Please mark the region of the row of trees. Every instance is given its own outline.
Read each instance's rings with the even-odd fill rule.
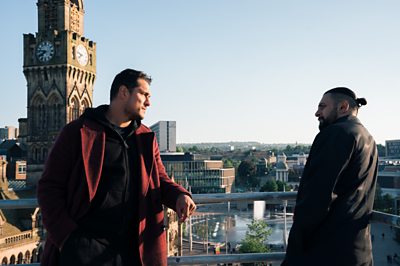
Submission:
[[[374,205],[373,209],[379,211],[391,214],[399,215],[395,212],[398,211],[394,209],[394,199],[390,194],[386,194],[382,195],[382,191],[379,185],[378,183],[376,189],[375,194]]]
[[[260,192],[271,192],[286,191],[290,191],[292,188],[286,183],[282,181],[278,180],[269,180],[260,188]]]
[[[217,147],[208,147],[206,148],[195,145],[191,146],[179,146],[178,144],[177,149],[178,152],[191,152],[195,153],[214,154],[230,154],[241,153],[245,152],[250,156],[254,150],[250,149],[244,150],[240,149],[233,151],[229,151],[223,150]],[[264,151],[269,153],[273,153],[276,155],[280,153],[284,153],[287,155],[297,154],[304,153],[308,154],[312,145],[305,145],[299,144],[301,145],[288,145],[282,148],[267,146],[261,148],[255,149],[259,151]],[[386,150],[384,145],[378,144],[377,147],[379,156],[385,156]]]

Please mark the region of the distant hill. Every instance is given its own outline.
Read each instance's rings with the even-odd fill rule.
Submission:
[[[303,145],[311,145],[309,144],[289,143],[285,143],[267,144],[254,141],[238,142],[240,141],[233,141],[229,142],[220,142],[198,143],[180,143],[176,145],[184,148],[188,148],[196,146],[197,148],[202,149],[218,148],[224,150],[229,149],[232,145],[235,149],[250,149],[254,148],[259,150],[270,149],[282,149],[288,146],[288,145],[292,146]]]

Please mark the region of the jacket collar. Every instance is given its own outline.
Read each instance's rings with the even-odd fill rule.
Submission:
[[[346,115],[348,116],[344,116],[337,119],[333,124],[339,123],[347,121],[352,121],[356,123],[360,123],[360,121],[356,116],[352,115]]]

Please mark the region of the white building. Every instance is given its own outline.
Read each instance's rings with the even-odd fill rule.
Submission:
[[[16,128],[12,126],[5,126],[4,128],[0,128],[0,140],[11,139],[17,139],[18,137],[18,128]]]
[[[397,140],[387,140],[385,141],[386,153],[386,157],[391,158],[400,158],[400,141],[399,139]]]
[[[161,152],[176,152],[176,121],[159,121],[150,127],[153,132],[155,132],[160,151]]]
[[[285,154],[283,153],[279,155],[278,155],[276,167],[276,181],[288,182],[289,169],[288,165],[286,161],[287,158]]]

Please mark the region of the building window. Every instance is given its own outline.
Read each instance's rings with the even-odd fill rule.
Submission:
[[[46,112],[44,104],[41,104],[39,107],[39,130],[43,130],[46,129],[47,125],[45,124],[47,124],[46,117]]]
[[[56,131],[54,130],[59,130],[60,127],[62,123],[61,124],[60,119],[62,122],[62,109],[61,100],[58,96],[54,95],[52,95],[48,101],[48,108],[49,112],[47,113],[48,117],[48,126],[49,130]]]
[[[26,174],[26,165],[24,164],[22,164],[18,166],[18,174]]]
[[[85,110],[85,109],[89,107],[89,103],[87,99],[84,99],[81,103],[81,112],[82,114]]]
[[[70,121],[74,120],[78,118],[80,114],[80,106],[78,101],[76,97],[75,96],[72,100],[72,103],[70,109],[71,107]]]

